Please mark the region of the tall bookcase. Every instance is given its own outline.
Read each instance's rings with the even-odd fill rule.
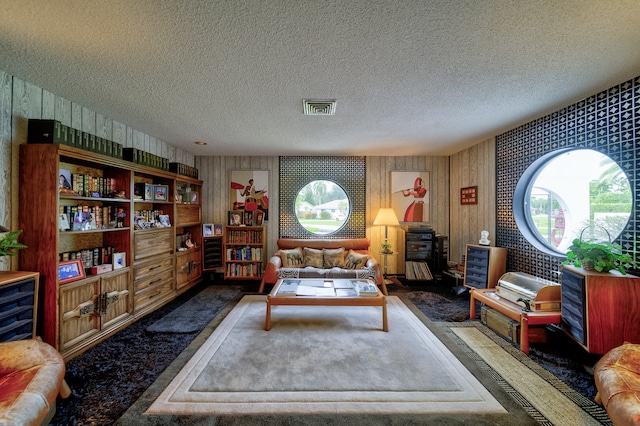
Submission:
[[[20,146],[19,167],[19,229],[23,230],[21,241],[29,247],[20,251],[19,269],[40,272],[40,317],[38,334],[61,353],[65,359],[69,359],[169,301],[202,279],[196,267],[180,284],[178,279],[185,265],[179,259],[192,254],[195,259],[200,259],[201,233],[199,196],[203,182],[170,172],[70,146],[50,143],[29,143]],[[76,253],[81,253],[82,266],[88,267],[86,277],[63,283],[59,282],[59,266],[63,259],[76,257]],[[61,178],[68,174],[89,177],[90,191],[60,190]],[[91,270],[88,265],[111,263],[111,253],[119,253],[125,260],[124,267],[101,273]],[[189,205],[176,201],[176,190],[187,183],[197,195]],[[175,240],[186,232],[191,232],[192,248],[182,252]],[[161,215],[166,227],[146,227],[155,215]],[[74,212],[69,222],[67,212]],[[147,195],[145,188],[153,192]]]
[[[266,229],[261,226],[227,226],[225,229],[224,242],[224,279],[260,279],[264,271],[265,257]]]

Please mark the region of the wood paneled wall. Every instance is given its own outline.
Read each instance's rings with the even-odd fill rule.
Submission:
[[[11,229],[16,229],[18,221],[18,160],[19,144],[26,143],[28,119],[55,119],[68,126],[106,138],[122,144],[126,147],[138,148],[168,159],[172,162],[178,162],[189,165],[195,165],[195,156],[156,138],[111,119],[80,105],[20,79],[0,70],[0,171],[0,224]],[[17,268],[17,258],[6,258],[0,265],[0,270],[8,270]],[[34,181],[34,190],[38,184]]]
[[[431,187],[430,199],[432,226],[439,234],[448,235],[449,231],[449,157],[426,157],[366,157],[367,203],[367,236],[371,242],[371,250],[375,252],[384,240],[384,227],[371,226],[379,207],[390,207],[390,171],[430,171]],[[267,194],[269,198],[269,219],[267,223],[267,251],[270,255],[277,250],[279,198],[278,188],[279,176],[279,158],[270,156],[263,157],[255,156],[223,156],[219,157],[196,157],[196,163],[203,181],[203,223],[226,223],[229,206],[229,187],[231,170],[268,170],[270,174],[270,181]],[[397,255],[389,256],[388,273],[404,273],[404,229],[391,227],[389,231],[389,239]]]
[[[465,251],[466,244],[477,244],[482,230],[487,230],[490,234],[491,245],[495,246],[496,228],[496,176],[495,139],[491,138],[472,147],[450,156],[450,217],[449,254],[450,260],[459,263]],[[478,186],[478,204],[472,205],[460,205],[460,189],[468,186]]]

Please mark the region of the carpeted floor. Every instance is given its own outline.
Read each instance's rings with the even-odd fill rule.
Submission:
[[[199,331],[183,333],[161,333],[151,332],[146,329],[201,292],[203,285],[181,296],[172,302],[67,363],[67,380],[73,391],[71,398],[59,402],[58,411],[51,424],[60,425],[112,425],[145,391],[178,356],[191,356],[188,352],[181,354],[198,335]],[[591,400],[595,394],[592,376],[585,370],[584,365],[591,366],[595,361],[580,353],[562,333],[551,333],[547,344],[533,344],[530,359],[550,371],[573,389]],[[401,295],[413,303],[432,320],[454,322],[468,321],[468,298],[467,294],[455,295],[449,287],[430,284],[422,287],[402,285],[389,286],[391,294]],[[231,299],[239,300],[242,293],[235,294],[225,285],[212,285],[221,289],[219,302],[211,308],[212,316],[229,309]],[[249,293],[257,291],[257,283],[248,283],[244,290]],[[234,424],[233,419],[225,419],[226,424]]]

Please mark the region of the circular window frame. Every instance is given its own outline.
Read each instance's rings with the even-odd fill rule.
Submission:
[[[512,207],[515,222],[518,229],[526,241],[545,254],[566,259],[566,253],[559,250],[551,245],[542,237],[534,226],[533,219],[531,215],[530,200],[532,191],[539,175],[544,171],[546,166],[553,160],[569,152],[581,150],[588,150],[596,152],[609,158],[622,169],[619,163],[605,153],[586,147],[569,148],[561,149],[543,155],[528,166],[521,176],[516,185],[513,198]],[[618,239],[620,234],[610,236]],[[629,185],[631,182],[626,175]]]
[[[293,200],[293,210],[294,216],[298,224],[308,233],[316,237],[326,237],[331,236],[339,232],[346,227],[352,214],[353,202],[347,190],[339,183],[334,180],[326,178],[315,178],[308,181],[301,185],[295,193],[296,195]],[[340,188],[345,195],[348,202],[348,207],[346,215],[340,226],[331,232],[323,233],[314,232],[305,227],[305,225],[300,221],[295,204],[298,196],[303,189],[312,183],[318,181],[328,182]]]

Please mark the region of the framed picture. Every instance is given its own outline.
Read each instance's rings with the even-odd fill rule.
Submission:
[[[228,212],[228,225],[233,226],[238,226],[243,224],[243,213],[245,213],[241,210],[232,210]]]
[[[154,192],[153,185],[148,183],[145,183],[144,186],[144,190],[143,199],[146,200],[153,200],[154,198]]]
[[[193,204],[197,204],[198,202],[198,192],[196,191],[191,191],[191,198],[190,202]]]
[[[264,218],[264,212],[260,211],[256,211],[255,213],[254,211],[254,221],[255,225],[260,226],[264,225],[263,224]]]
[[[269,184],[269,171],[232,170],[230,177],[230,191],[229,196],[230,206],[230,210],[244,210],[252,212],[260,210],[264,212],[264,220],[268,220],[268,207],[269,201],[267,192]]]
[[[460,204],[464,205],[473,204],[477,204],[477,186],[472,186],[474,187],[469,187],[461,188],[460,193]]]
[[[153,188],[153,200],[156,201],[168,201],[168,186],[166,185],[154,185]]]
[[[400,172],[391,172],[391,199],[392,207],[400,223],[428,223],[430,220],[430,206],[429,201],[430,179],[430,173],[427,171],[419,171],[407,172],[404,171]]]
[[[73,192],[72,189],[72,181],[71,174],[70,170],[64,169],[59,169],[59,192],[63,193],[64,192],[69,193]]]
[[[212,236],[214,235],[213,226],[215,225],[211,224],[203,224],[203,231],[202,235],[205,237]]]
[[[71,260],[59,262],[58,267],[58,280],[59,284],[62,284],[82,279],[86,277],[86,273],[81,260],[76,258],[75,260]]]
[[[222,236],[223,234],[223,225],[221,224],[214,224],[214,235],[217,236]]]
[[[112,261],[113,269],[118,269],[126,267],[126,253],[124,252],[119,252],[117,253],[113,253],[112,257]]]

